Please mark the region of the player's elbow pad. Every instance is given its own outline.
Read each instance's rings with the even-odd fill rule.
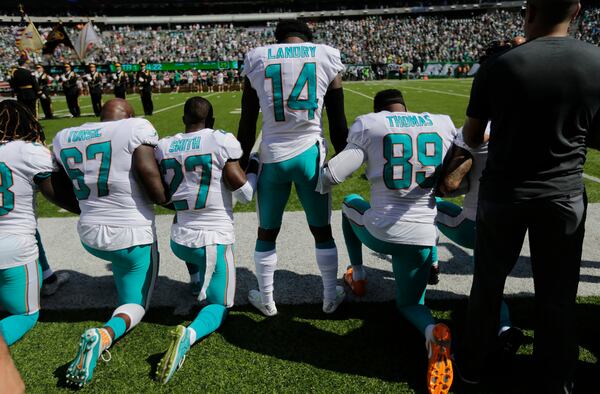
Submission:
[[[232,192],[233,196],[237,201],[245,204],[251,202],[253,198],[254,193],[256,186],[256,174],[248,174],[247,177],[248,179],[246,183],[236,190]]]

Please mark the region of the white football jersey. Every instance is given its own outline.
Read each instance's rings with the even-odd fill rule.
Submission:
[[[43,145],[35,143],[20,141],[14,141],[0,145],[0,269],[10,268],[35,261],[38,257],[38,250],[35,236],[37,225],[35,210],[36,206],[35,194],[37,189],[34,179],[37,175],[45,175],[57,169],[53,161],[51,152]]]
[[[454,143],[458,146],[470,152],[472,156],[473,160],[472,166],[468,174],[469,184],[469,190],[464,197],[463,208],[463,215],[468,219],[474,221],[476,220],[476,216],[478,203],[478,196],[480,180],[481,176],[486,164],[488,153],[488,144],[487,142],[478,148],[470,148],[464,141],[461,127]],[[488,123],[485,134],[489,136],[491,123]]]
[[[225,184],[222,175],[223,169],[228,160],[238,160],[242,155],[241,145],[233,135],[219,130],[203,129],[195,132],[178,134],[174,136],[161,139],[155,152],[156,158],[160,165],[164,180],[169,186],[171,199],[177,212],[177,221],[172,230],[172,239],[178,243],[192,247],[199,247],[211,244],[232,244],[234,239],[232,193]]]
[[[457,134],[454,124],[448,116],[425,113],[390,112],[383,111],[358,117],[349,131],[348,142],[356,145],[363,149],[366,155],[367,165],[366,174],[371,186],[371,208],[365,214],[364,222],[369,231],[378,238],[386,241],[420,245],[435,245],[436,230],[433,225],[437,213],[434,196],[434,190],[436,183],[436,175]],[[406,225],[413,222],[413,228]]]
[[[60,131],[53,140],[53,148],[56,159],[64,168],[72,180],[81,211],[79,225],[104,225],[124,227],[153,225],[154,220],[153,205],[139,184],[132,170],[133,153],[142,144],[154,146],[159,142],[157,132],[149,121],[139,118],[130,118],[117,121],[88,123]]]
[[[341,61],[339,51],[326,45],[309,43],[277,44],[255,48],[246,55],[242,76],[247,76],[258,95],[263,118],[260,158],[262,162],[268,163],[279,162],[292,158],[309,148],[323,136],[322,125],[322,113],[325,95],[329,86],[336,76],[345,69]]]

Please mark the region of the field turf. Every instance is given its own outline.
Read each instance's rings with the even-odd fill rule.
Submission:
[[[393,303],[355,303],[343,305],[334,316],[326,316],[320,310],[320,305],[278,306],[280,314],[274,318],[265,318],[248,306],[233,308],[221,329],[193,347],[184,366],[165,387],[152,380],[154,370],[168,343],[168,333],[175,324],[188,324],[198,310],[186,316],[175,316],[172,309],[152,309],[141,324],[111,348],[112,362],[99,362],[93,382],[81,391],[93,393],[192,392],[292,392],[296,393],[365,392],[424,392],[426,357],[423,337],[399,316]],[[103,324],[112,310],[87,310],[72,312],[42,311],[39,324],[10,350],[31,394],[69,391],[64,382],[65,371],[76,352],[79,336],[85,329]],[[346,111],[349,123],[358,115],[371,111],[371,99],[378,90],[393,87],[402,89],[410,110],[450,114],[458,127],[463,124],[471,81],[436,81],[345,83]],[[514,324],[525,329],[531,339],[520,351],[514,364],[507,367],[502,381],[490,382],[474,391],[455,384],[453,392],[534,392],[535,381],[544,377],[533,375],[531,362],[532,298],[510,298],[509,303]],[[596,376],[599,371],[600,342],[596,339],[600,323],[600,297],[587,297],[579,300],[579,310],[581,354],[577,381],[580,392],[597,392]],[[183,104],[190,93],[154,95],[156,114],[149,118],[163,137],[180,131]],[[215,106],[216,127],[236,133],[239,118],[240,92],[205,94]],[[459,335],[465,318],[466,301],[428,301],[436,317],[449,325],[455,335]],[[368,196],[368,184],[358,174],[333,192],[334,208],[338,209],[343,196],[351,192]],[[91,116],[78,119],[64,118],[43,122],[49,142],[59,129],[97,120]],[[585,172],[600,179],[600,153],[590,150]],[[40,198],[40,216],[67,216]],[[600,185],[586,180],[591,202],[600,202]],[[55,99],[57,115],[66,115],[64,97]],[[80,99],[83,114],[92,112],[88,96]],[[139,114],[143,113],[138,95],[129,95],[130,100]],[[293,197],[288,207],[291,211],[300,209],[299,202]],[[255,208],[250,204],[237,210]]]

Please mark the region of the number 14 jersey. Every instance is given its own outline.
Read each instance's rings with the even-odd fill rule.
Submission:
[[[260,157],[262,162],[269,163],[280,162],[294,157],[311,147],[318,140],[323,137],[322,126],[322,112],[325,95],[330,84],[345,68],[341,61],[339,51],[327,45],[308,43],[277,44],[255,48],[246,55],[242,75],[247,76],[258,95],[263,117]]]

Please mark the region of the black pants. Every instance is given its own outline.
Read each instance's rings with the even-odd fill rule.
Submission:
[[[126,99],[126,88],[122,87],[115,87],[114,92],[115,97],[117,98]]]
[[[100,93],[90,93],[93,109],[95,116],[100,116],[101,111],[102,107],[102,94]]]
[[[79,95],[79,91],[78,90],[74,92],[66,92],[66,99],[68,108],[70,113],[75,117],[79,117],[81,113],[80,110],[78,99]]]
[[[20,102],[30,110],[33,115],[37,117],[37,99],[35,98],[18,98],[19,103]]]
[[[142,103],[145,115],[152,115],[153,111],[153,104],[151,94],[152,96],[151,91],[147,91],[143,90],[140,93]]]
[[[52,101],[51,99],[48,95],[47,98],[40,98],[40,102],[42,109],[44,113],[45,119],[49,119],[53,118],[52,107]]]
[[[570,197],[514,203],[499,203],[480,199],[478,208],[474,276],[469,302],[464,352],[460,358],[472,372],[485,365],[486,349],[492,348],[498,329],[500,307],[506,279],[518,259],[526,232],[528,230],[535,292],[534,328],[535,332],[534,349],[534,359],[538,372],[536,381],[548,387],[538,386],[542,393],[571,392],[579,351],[576,336],[576,298],[578,286],[587,204],[585,195]]]

